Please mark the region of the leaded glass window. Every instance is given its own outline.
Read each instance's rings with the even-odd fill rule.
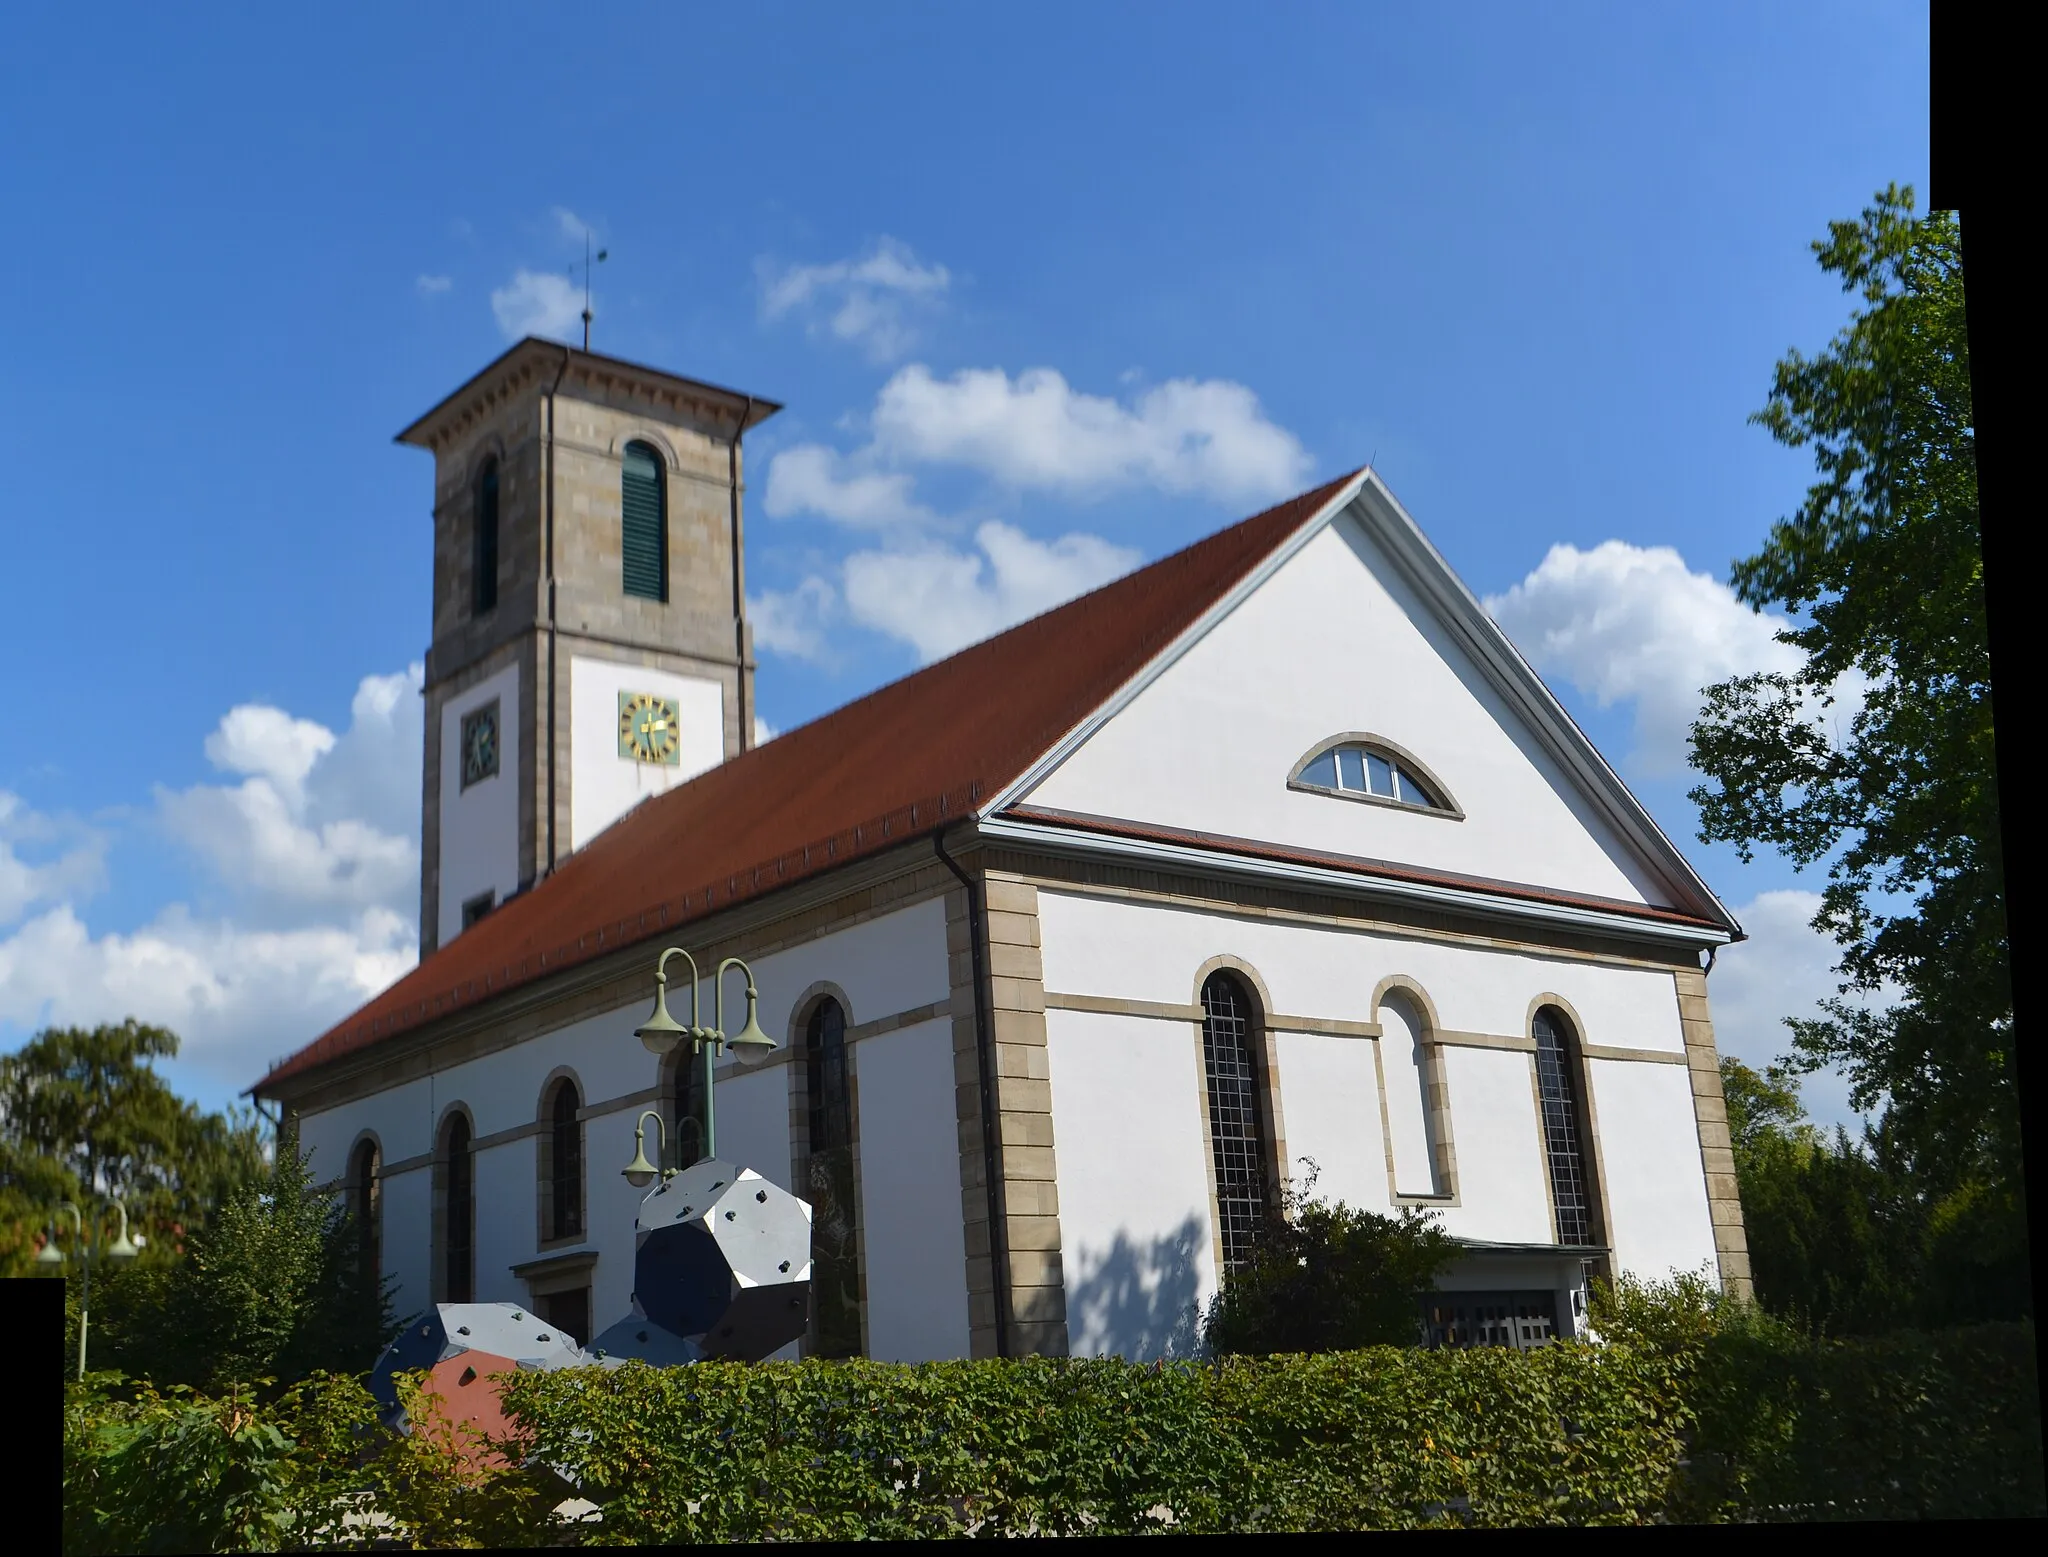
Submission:
[[[549,1122],[550,1139],[548,1239],[561,1239],[580,1236],[582,1229],[583,1173],[582,1126],[579,1119],[580,1099],[576,1084],[564,1078],[554,1089]]]
[[[1267,1214],[1267,1147],[1259,1089],[1260,1077],[1255,1058],[1256,1035],[1249,997],[1236,979],[1219,972],[1203,984],[1203,1050],[1220,1239],[1226,1268],[1239,1268],[1250,1258],[1258,1232]]]
[[[1586,1170],[1581,1138],[1582,1114],[1572,1055],[1568,1051],[1563,1017],[1547,1006],[1537,1012],[1533,1024],[1544,1141],[1560,1244],[1588,1245],[1594,1242],[1589,1175]]]
[[[815,1300],[812,1354],[821,1357],[854,1357],[861,1353],[856,1189],[853,1158],[853,1113],[843,1008],[829,997],[816,1004],[806,1024],[804,1054],[807,1112],[805,1183],[813,1206],[813,1289]]]
[[[349,1176],[348,1207],[354,1226],[363,1273],[374,1280],[379,1270],[379,1231],[381,1155],[375,1140],[363,1140],[356,1146]]]
[[[443,1242],[445,1302],[460,1303],[474,1301],[474,1191],[472,1131],[467,1117],[459,1112],[449,1119],[444,1135],[443,1162],[444,1204]]]

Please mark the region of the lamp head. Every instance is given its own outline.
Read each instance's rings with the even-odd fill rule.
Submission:
[[[667,1012],[665,1003],[666,985],[665,975],[657,973],[657,994],[655,1007],[651,1015],[636,1031],[644,1046],[657,1057],[666,1056],[689,1031],[676,1022]]]
[[[728,1045],[741,1065],[746,1066],[758,1065],[767,1059],[779,1045],[759,1026],[757,1018],[757,992],[750,980],[747,990],[747,1016],[744,1028],[729,1041]]]
[[[644,1130],[636,1130],[636,1151],[633,1159],[621,1172],[635,1188],[644,1188],[653,1181],[656,1175],[656,1168],[647,1160],[644,1150]]]
[[[35,1263],[40,1266],[50,1268],[64,1266],[65,1257],[59,1248],[53,1233],[46,1241],[36,1257]]]

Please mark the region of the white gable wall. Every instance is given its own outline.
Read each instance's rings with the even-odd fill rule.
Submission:
[[[1356,519],[1347,514],[1325,528],[1024,798],[1033,805],[1248,838],[1622,900],[1669,905],[1670,893],[1582,796]],[[1466,814],[1461,821],[1287,789],[1292,767],[1315,743],[1350,730],[1379,735],[1412,752],[1434,771]]]

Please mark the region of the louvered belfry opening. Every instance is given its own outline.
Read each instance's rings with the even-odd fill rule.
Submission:
[[[495,458],[485,464],[476,486],[473,520],[473,614],[481,615],[493,609],[496,605],[499,564],[499,465]]]
[[[1572,1054],[1568,1050],[1563,1018],[1549,1007],[1538,1010],[1532,1025],[1537,1047],[1536,1061],[1544,1138],[1560,1244],[1585,1246],[1594,1243],[1590,1185],[1582,1148],[1581,1112]]]
[[[853,1110],[847,1060],[844,1011],[835,999],[820,999],[807,1020],[804,1053],[807,1118],[805,1183],[813,1208],[813,1289],[815,1296],[812,1354],[823,1357],[856,1357],[861,1351],[857,1223],[853,1153]]]
[[[645,443],[628,443],[622,458],[622,537],[623,583],[625,594],[657,601],[668,599],[666,523],[663,464],[658,452]]]
[[[1203,1047],[1220,1237],[1225,1268],[1239,1268],[1251,1258],[1256,1237],[1268,1213],[1266,1178],[1268,1149],[1259,1095],[1260,1078],[1253,1051],[1256,1040],[1250,998],[1236,978],[1220,973],[1211,976],[1203,985]]]

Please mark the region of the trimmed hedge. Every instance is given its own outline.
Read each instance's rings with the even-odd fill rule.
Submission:
[[[504,1385],[530,1464],[465,1480],[451,1443],[380,1436],[358,1381],[314,1380],[270,1407],[96,1387],[73,1391],[66,1432],[67,1551],[241,1550],[399,1539],[416,1545],[608,1544],[1014,1534],[1240,1531],[2042,1514],[2044,1507],[2033,1335],[2026,1325],[1852,1342],[1815,1342],[1741,1325],[1689,1337],[1557,1345],[1534,1352],[1375,1349],[1347,1354],[1153,1365],[1106,1361],[735,1364],[511,1374]],[[360,1491],[389,1525],[342,1524],[337,1499]],[[600,1504],[602,1521],[566,1527],[552,1511],[571,1494]]]

